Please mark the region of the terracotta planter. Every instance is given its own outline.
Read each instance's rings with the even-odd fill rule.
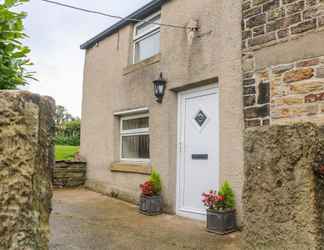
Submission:
[[[237,231],[236,214],[236,210],[222,211],[218,211],[210,209],[208,209],[207,212],[207,231],[223,235],[226,234],[236,231]]]
[[[149,196],[141,195],[140,200],[139,209],[140,213],[151,216],[156,215],[158,215],[162,213],[162,201],[161,196]]]

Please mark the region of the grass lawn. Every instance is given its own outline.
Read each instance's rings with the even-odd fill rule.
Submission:
[[[55,156],[56,160],[73,160],[74,156],[79,150],[79,146],[70,146],[56,145],[55,148]]]

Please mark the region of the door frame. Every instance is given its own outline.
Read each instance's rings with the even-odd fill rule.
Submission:
[[[176,174],[177,172],[176,185],[176,214],[182,216],[194,219],[201,220],[206,220],[206,212],[202,212],[194,210],[183,210],[181,204],[183,200],[180,196],[184,194],[182,187],[181,173],[183,169],[184,163],[184,148],[183,144],[184,140],[184,131],[185,105],[185,99],[191,96],[199,96],[199,92],[201,95],[205,95],[209,93],[216,92],[218,95],[218,104],[217,106],[220,110],[219,102],[220,104],[219,95],[219,90],[218,83],[214,83],[201,87],[194,88],[189,90],[178,92],[178,104],[177,127],[177,169]],[[218,143],[220,143],[220,137],[219,137]],[[216,118],[220,120],[220,117]],[[220,127],[219,132],[220,134]],[[220,165],[219,170],[220,172]]]

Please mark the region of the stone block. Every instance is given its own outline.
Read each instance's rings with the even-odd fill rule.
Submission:
[[[261,120],[259,119],[256,119],[252,120],[246,120],[245,123],[245,127],[247,128],[252,127],[256,127],[261,126]]]
[[[273,9],[280,7],[280,0],[271,0],[267,2],[263,5],[263,11],[266,12]]]
[[[313,20],[310,20],[300,23],[297,25],[291,28],[291,33],[293,34],[297,34],[305,32],[310,30],[315,29],[317,24],[316,19],[311,19]]]
[[[292,94],[308,94],[312,92],[324,91],[324,82],[301,82],[299,83],[294,83],[290,84],[290,90]]]
[[[265,33],[265,29],[264,25],[256,27],[253,29],[253,37],[264,34]]]
[[[245,11],[249,9],[250,7],[251,9],[251,2],[249,1],[244,1],[242,5],[242,10]]]
[[[28,250],[35,249],[44,250],[48,249],[49,229],[49,217],[51,209],[51,200],[52,194],[51,187],[52,171],[54,163],[54,144],[53,146],[55,103],[51,98],[43,97],[23,91],[0,91],[0,208],[0,216],[1,220],[0,233],[0,249],[21,250]]]
[[[324,26],[324,16],[322,16],[318,18],[318,25],[320,26]]]
[[[248,46],[252,47],[253,46],[262,45],[270,42],[276,40],[276,34],[274,33],[270,33],[260,36],[257,37],[249,40],[248,42]]]
[[[281,18],[285,17],[285,9],[283,8],[275,8],[277,9],[272,9],[272,10],[268,12],[268,21],[273,21],[278,19]]]
[[[316,77],[320,78],[324,78],[324,67],[322,66],[316,69]]]
[[[255,85],[255,79],[251,78],[252,79],[247,79],[243,80],[243,85],[246,86],[251,85]]]
[[[296,63],[296,67],[308,67],[318,65],[320,63],[320,59],[318,58],[314,58],[316,59],[310,59],[306,60]]]
[[[281,74],[294,68],[294,65],[292,64],[282,64],[284,65],[280,65],[272,67],[272,73],[275,74]]]
[[[250,95],[248,96],[244,96],[243,99],[244,104],[245,108],[247,106],[253,106],[256,102],[256,96],[254,95]]]
[[[289,36],[289,29],[282,29],[284,30],[279,30],[277,33],[279,39],[281,39]]]
[[[285,17],[277,20],[273,22],[267,23],[267,32],[269,32],[277,30],[281,30],[286,28],[301,21],[302,20],[301,16],[302,15],[298,13],[291,16]]]
[[[307,9],[303,12],[303,16],[304,20],[316,18],[318,11],[319,10],[315,7]]]
[[[270,112],[270,108],[269,105],[262,105],[264,106],[254,107],[246,108],[244,111],[244,113],[245,119],[249,119],[262,118],[269,116]]]
[[[258,86],[258,104],[265,104],[270,103],[270,83],[267,81],[261,81]]]
[[[284,81],[288,83],[293,82],[300,81],[304,80],[309,79],[314,76],[314,70],[311,68],[305,68],[303,69],[298,69],[289,71],[284,74]]]
[[[286,9],[287,15],[291,15],[295,13],[299,12],[303,10],[305,6],[305,4],[304,0],[301,0],[287,6]]]
[[[272,103],[275,105],[293,105],[304,104],[304,99],[303,97],[287,96],[286,97],[276,98],[272,100]]]
[[[259,26],[266,23],[266,14],[259,14],[261,15],[254,16],[250,18],[246,21],[246,27],[248,28],[252,28],[258,26]]]
[[[253,0],[252,2],[254,6],[259,5],[261,5],[267,2],[269,0]]]
[[[262,13],[262,8],[261,6],[257,6],[257,7],[252,8],[244,12],[243,13],[243,18],[248,18]]]
[[[243,90],[243,95],[249,95],[256,94],[256,90],[255,86],[251,86],[247,87],[244,87]]]

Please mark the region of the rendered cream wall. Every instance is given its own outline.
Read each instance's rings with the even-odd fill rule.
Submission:
[[[233,0],[204,0],[200,1],[184,0],[174,0],[165,4],[162,9],[162,22],[185,25],[192,20],[198,20],[202,30],[189,42],[186,31],[161,27],[161,61],[123,75],[123,69],[127,66],[132,27],[126,27],[119,32],[120,38],[119,50],[117,50],[117,33],[99,43],[99,46],[89,50],[86,56],[82,120],[81,154],[85,157],[88,163],[88,185],[100,191],[108,193],[113,189],[129,200],[136,200],[139,194],[138,185],[147,177],[135,174],[111,173],[109,169],[111,162],[118,161],[119,139],[119,120],[113,117],[114,111],[146,106],[150,109],[151,151],[152,165],[161,173],[164,190],[163,194],[168,212],[175,212],[176,189],[177,115],[177,94],[173,89],[185,88],[212,78],[219,78],[220,98],[220,124],[221,128],[220,141],[220,163],[221,181],[230,180],[236,192],[239,212],[243,173],[242,131],[243,132],[241,73],[241,33],[240,29],[241,15],[241,2]],[[152,80],[156,79],[161,71],[169,83],[162,105],[156,103],[153,94]]]

